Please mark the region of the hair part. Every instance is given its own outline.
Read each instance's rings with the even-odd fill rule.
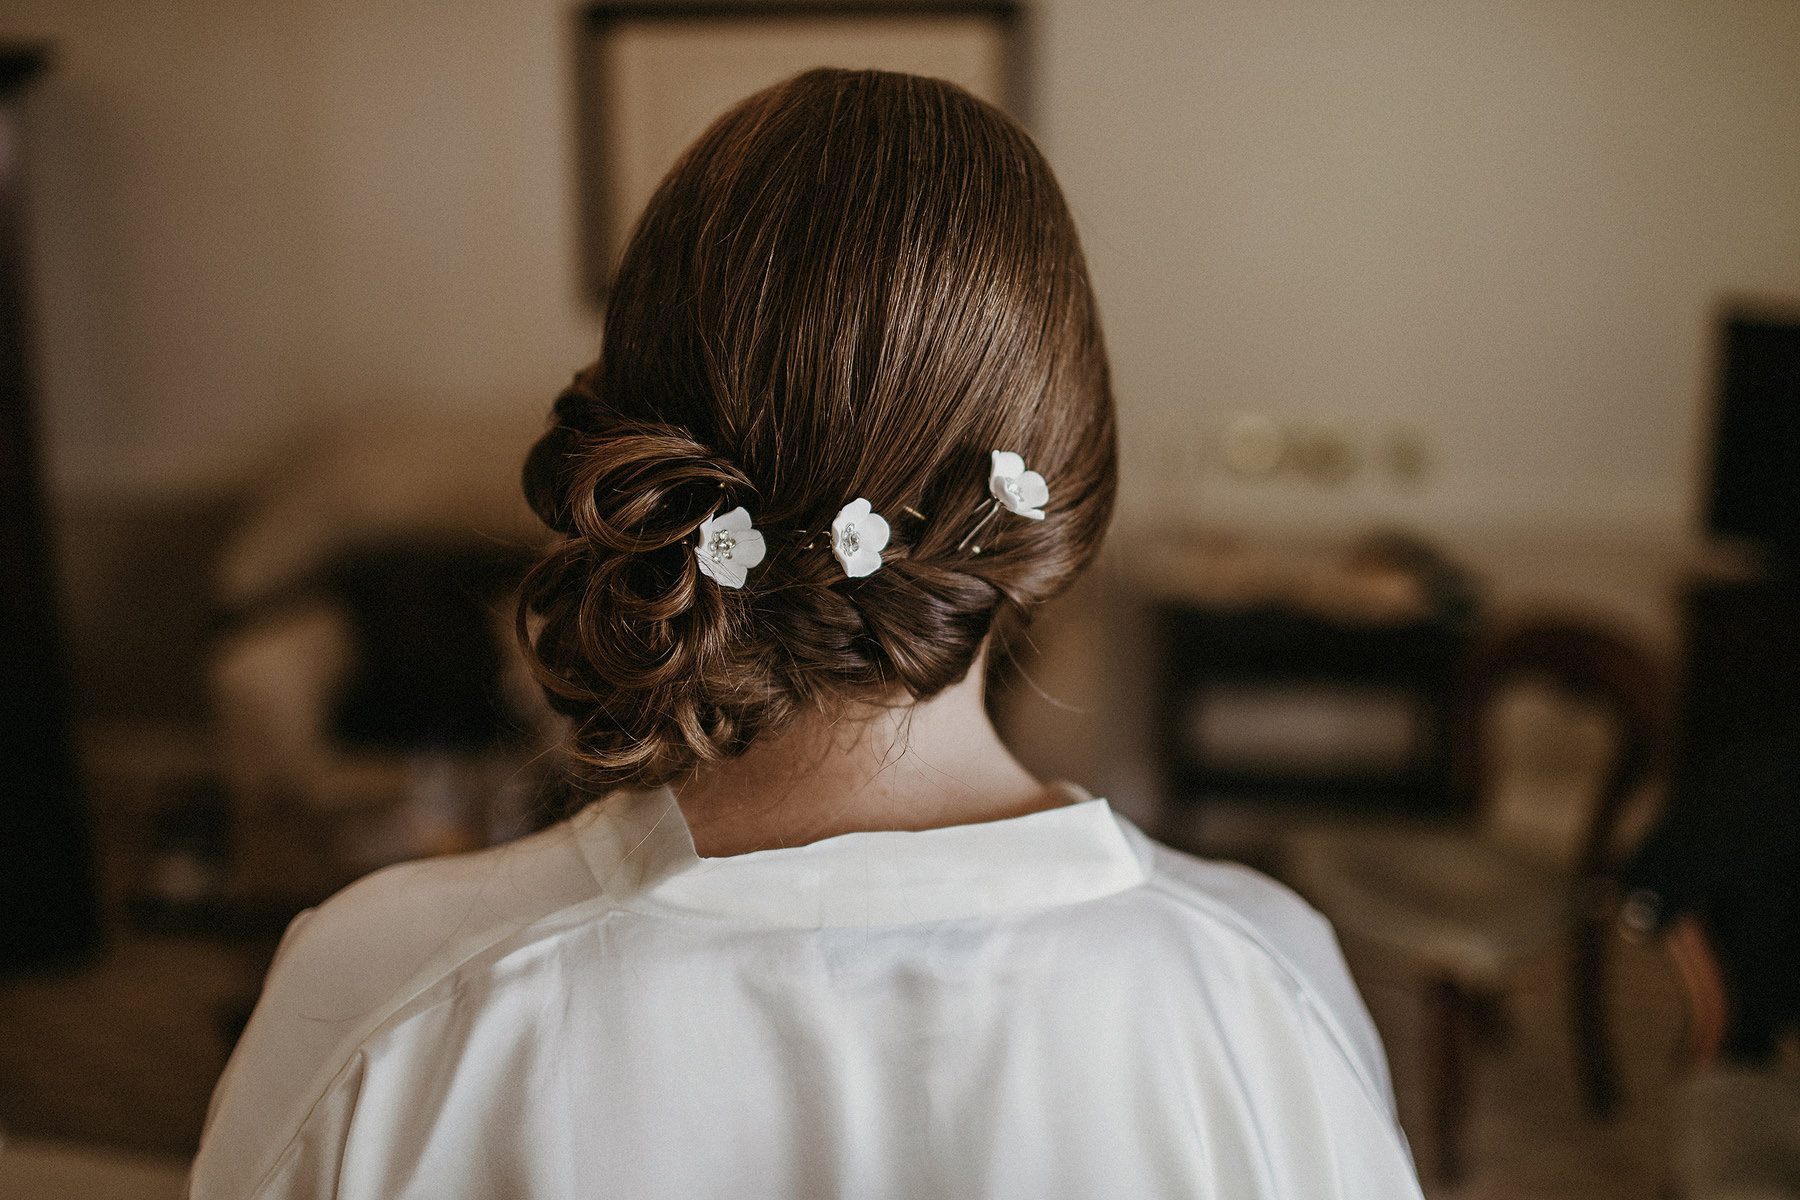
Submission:
[[[873,71],[814,70],[753,95],[719,118],[677,162],[651,199],[625,250],[607,311],[601,357],[563,392],[523,472],[527,498],[560,538],[524,581],[518,623],[526,653],[553,706],[573,720],[572,757],[587,790],[657,785],[778,731],[801,706],[930,697],[965,676],[997,619],[1015,623],[1068,586],[1093,558],[1110,517],[1116,484],[1115,418],[1099,322],[1077,234],[1050,169],[1028,137],[1000,112],[944,81]],[[741,505],[749,510],[769,549],[742,589],[723,589],[699,573],[694,544],[701,521]],[[991,450],[1017,450],[1052,486],[1044,521],[1000,515],[981,530],[979,553],[962,542],[985,511]],[[848,580],[828,548],[831,517],[861,495],[894,529],[880,571]]]

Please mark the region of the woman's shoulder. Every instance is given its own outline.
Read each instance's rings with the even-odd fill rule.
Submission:
[[[1145,862],[1150,888],[1177,902],[1231,927],[1304,973],[1317,961],[1336,962],[1336,940],[1326,919],[1288,886],[1259,871],[1237,862],[1202,858],[1155,841],[1138,832],[1136,840]]]
[[[215,1092],[195,1173],[196,1194],[248,1194],[274,1164],[311,1109],[342,1072],[353,1068],[361,1045],[406,1007],[454,978],[464,965],[488,952],[560,927],[556,917],[606,901],[580,846],[576,830],[567,821],[514,842],[474,853],[398,864],[371,874],[293,920],[270,967],[260,1000]]]
[[[1391,1111],[1393,1100],[1385,1053],[1343,957],[1331,924],[1292,889],[1263,873],[1234,862],[1203,859],[1162,844],[1124,823],[1147,870],[1145,891],[1185,914],[1190,920],[1240,945],[1244,951],[1291,981],[1294,993],[1317,1017],[1371,1093]]]
[[[563,822],[523,838],[478,852],[405,862],[373,872],[294,921],[271,970],[270,981],[292,991],[316,981],[330,989],[329,1008],[348,1013],[377,1005],[420,973],[449,969],[497,939],[513,936],[556,913],[596,898],[602,893],[569,822]]]

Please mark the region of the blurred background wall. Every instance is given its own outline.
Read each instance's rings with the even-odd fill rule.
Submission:
[[[64,495],[161,494],[218,485],[307,420],[367,403],[540,408],[591,350],[596,321],[577,296],[572,210],[570,26],[562,3],[399,3],[327,0],[265,5],[203,0],[144,5],[108,0],[7,0],[0,32],[51,41],[56,63],[35,99],[34,157],[46,431],[54,483]]]
[[[1711,385],[1710,312],[1721,292],[1800,294],[1800,7],[1761,0],[1531,0],[1051,5],[1041,54],[1045,138],[1083,224],[1106,316],[1134,463],[1133,512],[1174,501],[1220,520],[1355,524],[1385,514],[1433,527],[1509,523],[1688,525]],[[1335,426],[1374,452],[1392,430],[1416,429],[1433,464],[1417,492],[1385,485],[1372,469],[1327,495],[1301,481],[1246,488],[1193,454],[1189,421],[1215,423],[1236,409]]]
[[[1444,531],[1525,524],[1680,535],[1689,530],[1706,433],[1711,314],[1721,294],[1800,296],[1800,13],[1789,0],[1485,0],[1477,2],[1047,0],[1033,9],[1033,121],[1084,229],[1111,341],[1128,455],[1124,524],[1199,517],[1234,526],[1352,528],[1387,519]],[[431,408],[519,420],[526,437],[569,372],[593,354],[598,318],[580,295],[573,146],[573,10],[562,0],[295,0],[277,5],[211,0],[5,0],[0,36],[51,42],[57,64],[33,99],[32,166],[44,437],[66,560],[68,604],[89,707],[135,703],[119,668],[121,588],[172,612],[230,509],[226,498],[303,428],[354,410]],[[1245,413],[1286,430],[1323,430],[1347,446],[1360,468],[1328,485],[1292,472],[1248,479],[1221,466],[1227,429]],[[137,679],[165,655],[202,631],[150,627],[137,634]],[[159,582],[121,567],[121,555],[177,567]],[[199,702],[164,685],[163,704]]]

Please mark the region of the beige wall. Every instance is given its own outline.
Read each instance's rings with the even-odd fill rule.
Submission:
[[[1395,516],[1437,526],[1522,520],[1679,528],[1688,518],[1709,374],[1707,316],[1720,292],[1800,293],[1800,7],[1786,0],[1502,0],[1485,2],[1050,0],[1037,12],[1037,126],[1082,223],[1107,318],[1128,437],[1128,520],[1200,514],[1235,523],[1352,523]],[[530,422],[592,347],[595,322],[578,297],[570,123],[570,17],[558,0],[304,0],[264,5],[221,0],[7,0],[0,34],[54,40],[61,64],[33,102],[46,435],[57,490],[65,496],[168,494],[215,484],[307,420],[362,405],[516,409]],[[1238,410],[1338,429],[1371,454],[1394,429],[1418,430],[1433,456],[1432,474],[1412,493],[1372,468],[1331,489],[1291,476],[1246,483],[1216,466],[1218,429]]]
[[[1710,306],[1726,290],[1800,296],[1800,7],[1784,0],[1239,0],[1209,3],[1052,4],[1043,45],[1046,138],[1086,232],[1127,414],[1132,512],[1199,513],[1229,522],[1350,524],[1385,516],[1439,526],[1538,523],[1681,528],[1688,521],[1710,385]],[[1218,469],[1192,445],[1235,409],[1338,427],[1371,447],[1395,427],[1418,427],[1437,465],[1414,495],[1368,471],[1333,490],[1290,476],[1246,484]]]
[[[329,0],[250,5],[233,0],[10,0],[0,12],[0,34],[52,40],[60,61],[32,102],[46,437],[53,476],[60,492],[162,493],[214,485],[312,419],[361,406],[437,405],[476,409],[515,406],[532,422],[595,343],[595,321],[578,296],[569,136],[569,18],[556,0],[514,3]]]

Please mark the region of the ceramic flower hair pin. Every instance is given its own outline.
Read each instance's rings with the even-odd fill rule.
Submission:
[[[1029,469],[1020,455],[1012,451],[996,450],[991,453],[991,464],[988,486],[992,501],[980,519],[958,545],[956,550],[971,549],[974,554],[981,554],[981,546],[971,544],[979,533],[1002,508],[1017,515],[1036,520],[1046,519],[1042,506],[1048,502],[1049,494],[1047,484],[1042,475]]]
[[[860,497],[843,507],[832,522],[832,549],[848,577],[857,578],[868,576],[882,566],[881,551],[887,546],[890,536],[890,527],[883,517],[873,512],[869,501]]]
[[[1037,520],[1043,520],[1046,516],[1041,506],[1048,502],[1049,494],[1046,482],[1041,474],[1027,469],[1021,455],[1010,451],[994,450],[992,454],[989,481],[989,491],[1001,505],[1015,514]]]
[[[746,509],[740,506],[720,516],[709,517],[701,523],[699,543],[696,547],[697,564],[702,573],[724,587],[741,588],[747,579],[748,570],[760,564],[766,555],[766,545],[763,535],[753,527],[751,518]]]

